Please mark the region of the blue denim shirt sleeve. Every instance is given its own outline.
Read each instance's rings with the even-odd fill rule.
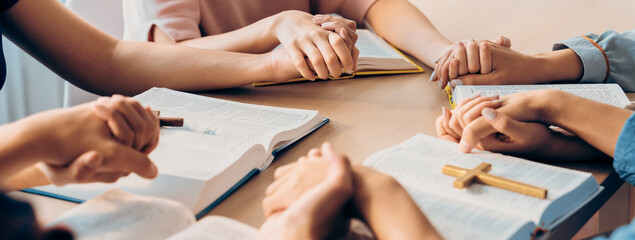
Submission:
[[[635,113],[625,122],[617,142],[614,154],[614,160],[613,165],[616,171],[620,176],[623,179],[631,185],[635,185]],[[635,239],[635,221],[631,221],[630,224],[619,227],[611,234],[609,238],[603,237],[597,237],[592,240],[621,239]]]
[[[627,182],[632,185],[635,185],[635,113],[627,119],[622,129],[615,148],[613,166],[615,170],[623,180]]]
[[[582,61],[584,69],[583,77],[579,82],[586,83],[598,83],[602,82],[619,84],[625,90],[631,92],[635,92],[635,68],[632,66],[635,61],[635,29],[624,32],[621,34],[614,31],[609,31],[605,32],[600,35],[590,34],[584,36],[592,40],[600,46],[601,50],[596,47],[592,42],[581,36],[577,36],[554,44],[553,50],[557,50],[569,48],[573,50],[579,56]],[[609,71],[607,77],[607,69],[606,58],[609,63]],[[602,49],[606,55],[605,59]]]

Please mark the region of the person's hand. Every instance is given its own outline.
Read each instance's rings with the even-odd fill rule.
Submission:
[[[443,107],[442,110],[442,115],[438,117],[435,123],[438,136],[441,138],[458,143],[461,137],[464,128],[475,119],[481,116],[481,110],[487,107],[492,108],[497,108],[501,106],[502,100],[500,100],[498,95],[487,97],[481,97],[479,93],[477,95],[467,98],[462,101],[451,111]]]
[[[259,239],[323,239],[330,236],[344,233],[348,226],[348,221],[342,216],[342,210],[345,204],[351,199],[353,192],[353,177],[351,167],[348,159],[334,150],[329,143],[324,143],[320,150],[316,149],[311,150],[308,156],[301,158],[298,162],[279,168],[275,174],[276,181],[267,188],[266,196],[263,202],[263,209],[267,218],[266,222],[261,226]]]
[[[439,81],[439,86],[442,90],[449,82],[449,81],[461,76],[468,74],[489,74],[493,69],[493,57],[490,51],[491,45],[509,49],[511,46],[511,40],[503,36],[499,36],[496,40],[492,41],[483,40],[475,41],[473,38],[465,41],[459,41],[453,44],[451,48],[447,49],[439,59],[430,80],[433,81]]]
[[[139,102],[134,99],[115,94],[111,97],[101,97],[93,104],[93,109],[98,116],[107,123],[113,136],[123,144],[129,146],[146,154],[148,154],[158,146],[159,136],[159,118],[154,114],[149,106],[144,108]]]
[[[354,21],[337,16],[317,14],[313,18],[313,22],[326,30],[329,30],[340,34],[341,39],[345,40],[346,45],[351,52],[351,56],[353,57],[352,69],[347,69],[355,71],[357,67],[357,63],[359,55],[359,50],[355,44],[358,40],[358,36],[356,32],[357,28],[356,22]]]
[[[155,178],[159,171],[146,154],[122,143],[113,136],[107,123],[98,116],[93,109],[93,102],[66,109],[52,110],[30,116],[19,122],[20,127],[30,139],[26,140],[31,143],[30,156],[41,161],[40,167],[51,182],[57,185],[72,183],[99,182],[115,182],[118,178],[134,173],[146,178]],[[158,128],[158,123],[152,123],[147,129]]]
[[[465,100],[451,112],[446,110],[445,114],[437,120],[437,133],[441,138],[460,143],[461,152],[470,152],[474,147],[484,150],[505,153],[515,155],[539,155],[547,150],[555,141],[559,141],[562,134],[549,129],[549,123],[544,121],[542,111],[547,95],[558,94],[552,90],[542,90],[516,94],[499,98],[497,97],[480,97],[476,96]]]
[[[275,33],[296,68],[304,78],[315,80],[316,76],[307,63],[305,56],[308,58],[319,78],[326,79],[330,76],[339,77],[344,70],[353,70],[353,57],[350,50],[347,46],[347,42],[352,42],[352,39],[341,38],[343,36],[347,37],[351,34],[344,28],[338,33],[324,29],[320,26],[313,23],[313,15],[300,11],[290,10],[278,14],[274,28]]]

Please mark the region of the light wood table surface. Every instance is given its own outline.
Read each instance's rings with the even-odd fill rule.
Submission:
[[[266,186],[273,181],[272,175],[276,168],[294,161],[325,141],[329,141],[340,151],[346,153],[353,162],[360,163],[373,153],[403,141],[419,132],[435,136],[434,120],[441,114],[441,106],[449,107],[447,96],[435,83],[427,82],[431,72],[428,67],[425,73],[402,75],[359,78],[352,80],[310,83],[302,83],[255,88],[250,86],[207,93],[205,95],[242,102],[284,107],[318,110],[332,121],[307,137],[279,156],[267,170],[255,177],[208,214],[228,216],[254,226],[259,226],[264,220],[261,204]],[[589,32],[600,33],[609,29],[624,31],[635,27],[635,0],[562,0],[558,1],[548,0],[518,1],[500,0],[411,0],[415,5],[425,13],[443,34],[453,41],[469,38],[492,39],[502,34],[512,39],[512,48],[525,53],[549,52],[553,43],[577,35]],[[570,238],[617,190],[623,183],[612,170],[610,163],[568,163],[559,165],[574,169],[592,172],[598,182],[606,188],[602,195],[566,223],[550,234],[555,239]],[[68,202],[20,193],[11,193],[12,196],[24,198],[32,202],[41,221],[45,222],[76,205]],[[628,201],[619,201],[612,211],[628,211]],[[617,221],[613,224],[626,223],[627,219]],[[635,100],[635,94],[629,94],[629,98]]]

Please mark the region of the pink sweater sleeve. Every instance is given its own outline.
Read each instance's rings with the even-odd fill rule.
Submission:
[[[200,8],[198,0],[124,0],[124,39],[129,40],[144,41],[148,41],[150,28],[155,25],[163,31],[174,40],[178,41],[196,38],[200,38],[201,34],[199,28],[201,16]]]

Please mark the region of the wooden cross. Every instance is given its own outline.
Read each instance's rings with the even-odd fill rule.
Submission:
[[[498,176],[492,175],[488,173],[492,168],[491,164],[486,163],[482,163],[473,169],[466,169],[450,165],[445,165],[442,169],[443,174],[451,176],[457,177],[453,184],[455,188],[463,189],[470,186],[473,182],[477,181],[484,184],[531,196],[543,199],[545,199],[547,195],[547,189],[542,188],[518,182]]]

